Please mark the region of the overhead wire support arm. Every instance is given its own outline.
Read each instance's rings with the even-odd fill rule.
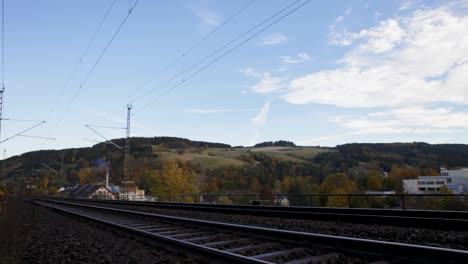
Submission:
[[[45,123],[47,121],[40,121],[39,123],[31,127],[20,132],[15,134],[15,135],[9,137],[4,140],[0,141],[0,143],[2,143],[11,139],[15,137],[20,136],[24,133],[33,129]]]
[[[102,138],[106,140],[106,142],[107,142],[113,145],[119,149],[123,151],[124,151],[124,149],[116,144],[114,142],[107,138],[103,135],[94,129],[89,125],[85,125],[85,127],[86,127],[95,133]]]
[[[60,172],[52,168],[44,163],[41,163],[41,165],[50,170],[56,173],[60,174]]]
[[[86,126],[97,128],[101,128],[114,129],[126,129],[125,127],[121,127],[107,126],[90,125],[89,125]]]
[[[17,135],[21,137],[36,138],[50,140],[56,140],[56,138],[50,137],[37,136],[29,135]]]

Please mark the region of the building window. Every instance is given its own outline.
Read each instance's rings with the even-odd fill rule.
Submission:
[[[451,178],[447,178],[447,183],[451,183],[452,182]]]
[[[435,191],[435,188],[427,188],[428,191]]]
[[[420,191],[425,191],[427,189],[425,188],[419,188]]]
[[[446,182],[442,181],[436,181],[436,184],[444,184]]]
[[[427,182],[421,181],[417,181],[418,184],[423,185]]]
[[[429,181],[427,182],[425,183],[427,184],[434,184],[434,181]]]

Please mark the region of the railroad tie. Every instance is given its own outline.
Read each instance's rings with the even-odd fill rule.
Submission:
[[[247,251],[257,249],[261,249],[269,247],[277,246],[280,244],[274,243],[263,243],[265,244],[260,244],[247,246],[235,248],[224,250],[227,252],[240,254]]]
[[[189,238],[201,235],[205,235],[205,236],[210,234],[210,233],[205,231],[203,232],[188,233],[172,235],[167,236],[173,238],[178,238],[178,239],[186,237],[191,237]]]
[[[206,243],[202,244],[200,244],[204,246],[211,247],[222,246],[235,243],[240,243],[244,242],[251,241],[251,240],[247,238],[242,238],[244,239],[237,239],[224,241],[214,242]]]
[[[340,255],[337,253],[327,253],[329,254],[325,254],[317,256],[313,256],[302,259],[287,262],[284,264],[315,264],[330,263],[334,263],[338,260]],[[391,264],[389,263],[371,263],[374,264]]]
[[[294,248],[292,249],[283,250],[279,251],[276,251],[268,253],[258,254],[260,255],[249,256],[252,258],[264,260],[271,260],[276,258],[276,257],[289,255],[290,254],[307,250],[306,248]]]

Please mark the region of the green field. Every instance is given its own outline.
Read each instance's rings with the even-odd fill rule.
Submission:
[[[212,169],[229,166],[246,166],[248,163],[242,160],[241,156],[251,153],[263,153],[280,161],[288,161],[300,163],[305,163],[309,162],[318,154],[322,152],[329,151],[328,149],[312,147],[274,147],[252,148],[217,148],[195,149],[187,149],[183,151],[179,151],[174,149],[165,149],[163,150],[153,147],[154,153],[158,155],[158,159],[161,160],[177,159],[183,161],[189,161],[195,164],[199,164],[204,169]]]

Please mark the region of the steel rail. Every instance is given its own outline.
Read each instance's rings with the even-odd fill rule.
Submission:
[[[292,241],[309,243],[314,245],[331,247],[347,253],[378,257],[388,257],[396,260],[414,263],[466,263],[468,259],[468,251],[400,243],[338,236],[283,230],[233,224],[202,220],[198,220],[178,217],[148,213],[98,206],[61,201],[55,199],[39,198],[34,198],[42,201],[62,205],[114,213],[140,218],[158,219],[172,222],[176,222],[207,227],[260,235],[261,237],[283,241]]]
[[[216,213],[239,214],[269,217],[275,217],[295,219],[300,219],[347,222],[365,224],[376,224],[411,227],[413,226],[431,228],[454,230],[468,230],[468,212],[458,211],[437,211],[415,210],[397,210],[375,209],[349,208],[330,208],[308,207],[291,207],[240,205],[220,205],[179,203],[157,202],[130,201],[116,200],[92,199],[70,198],[59,198],[61,199],[75,201],[113,204],[135,206],[157,207],[161,208],[211,212]]]

